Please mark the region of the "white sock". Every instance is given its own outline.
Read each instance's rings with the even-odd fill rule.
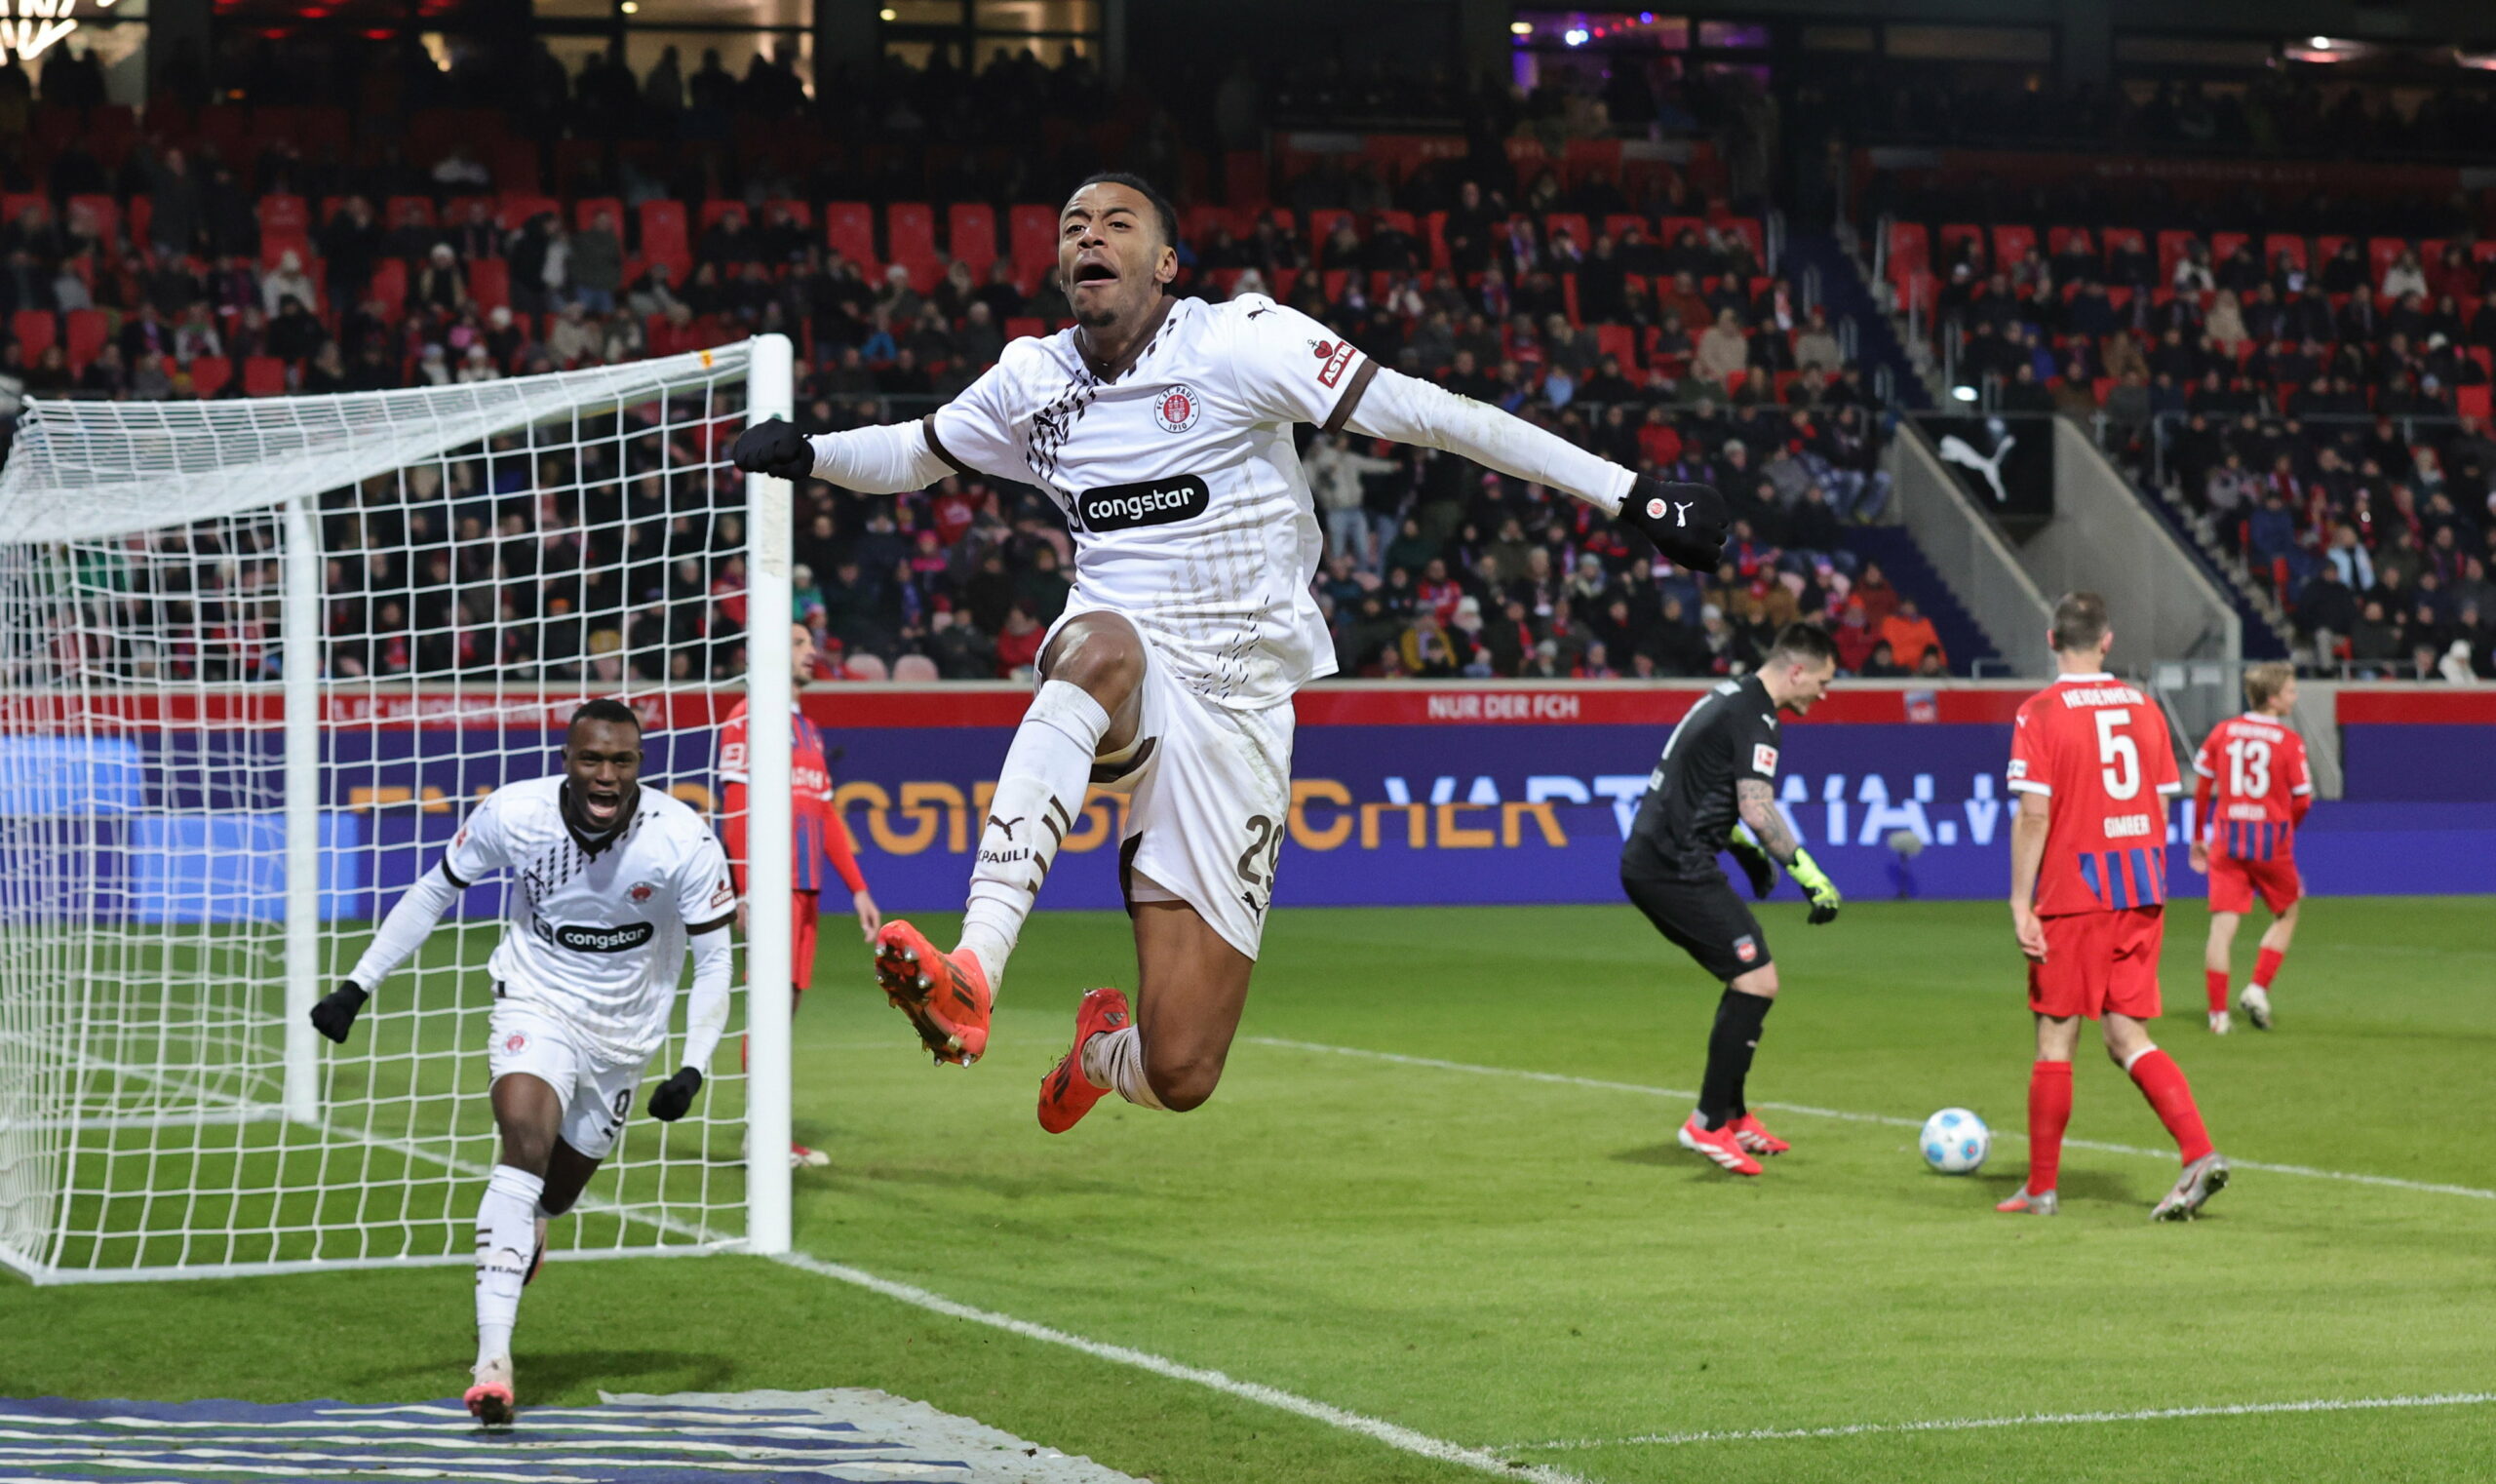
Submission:
[[[478,1210],[476,1243],[476,1303],[479,1365],[508,1356],[524,1281],[534,1249],[537,1204],[544,1188],[543,1178],[505,1164],[494,1165]]]
[[[1126,1101],[1150,1109],[1164,1110],[1145,1074],[1140,1029],[1131,1024],[1114,1031],[1095,1036],[1084,1046],[1081,1069],[1085,1077],[1095,1085],[1113,1089]]]
[[[1003,969],[1059,848],[1088,792],[1095,754],[1112,719],[1086,691],[1069,682],[1043,683],[1015,734],[982,828],[959,945],[977,957],[993,994],[1000,988]]]

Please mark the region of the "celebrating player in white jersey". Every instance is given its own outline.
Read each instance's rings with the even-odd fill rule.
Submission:
[[[878,980],[940,1061],[968,1064],[985,1051],[994,994],[1053,858],[1094,784],[1132,797],[1120,861],[1141,970],[1135,1016],[1116,989],[1085,994],[1072,1048],[1042,1082],[1038,1119],[1052,1133],[1071,1127],[1110,1089],[1148,1109],[1193,1110],[1215,1090],[1244,1001],[1289,815],[1293,691],[1335,669],[1327,625],[1309,590],[1323,544],[1291,429],[1297,422],[1438,449],[1593,502],[1686,566],[1712,568],[1726,533],[1725,502],[1709,488],[1647,480],[1507,413],[1381,367],[1313,319],[1254,293],[1219,305],[1170,294],[1177,268],[1175,212],[1147,181],[1108,174],[1085,180],[1062,210],[1058,274],[1077,324],[1052,337],[1021,339],[956,400],[923,420],[807,438],[775,418],[746,431],[732,452],[738,467],[879,494],[919,488],[959,470],[1037,485],[1060,503],[1076,546],[1074,592],[1039,655],[1040,684],[1007,753],[979,842],[960,945],[944,955],[905,920],[885,922],[878,937]]]
[[[582,705],[569,720],[561,775],[508,785],[488,795],[469,816],[443,856],[394,906],[346,982],[310,1012],[320,1033],[342,1044],[371,990],[416,950],[464,889],[497,868],[515,873],[504,933],[488,963],[495,994],[489,1039],[490,1097],[502,1146],[478,1212],[476,1305],[479,1349],[467,1407],[490,1426],[509,1423],[515,1399],[510,1343],[522,1291],[543,1261],[547,1219],[568,1210],[618,1136],[645,1066],[663,1044],[688,940],[695,962],[681,1069],[651,1093],[648,1113],[671,1122],[688,1111],[727,1019],[734,893],[721,846],[697,813],[679,800],[640,785],[641,729],[632,710],[604,698]]]

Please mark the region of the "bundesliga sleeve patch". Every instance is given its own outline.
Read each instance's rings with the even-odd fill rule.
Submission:
[[[1751,768],[1762,775],[1774,776],[1778,760],[1778,748],[1765,744],[1754,744]]]

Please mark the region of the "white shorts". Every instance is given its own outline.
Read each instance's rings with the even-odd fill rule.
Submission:
[[[574,1151],[593,1159],[604,1158],[612,1148],[628,1116],[647,1062],[627,1065],[601,1061],[561,1018],[531,1001],[503,998],[496,1000],[490,1017],[489,1069],[493,1080],[517,1073],[535,1076],[553,1088],[563,1107],[560,1138]]]
[[[1258,956],[1275,870],[1288,822],[1294,713],[1289,700],[1253,712],[1213,705],[1185,687],[1147,635],[1138,744],[1126,762],[1095,767],[1095,786],[1130,798],[1120,860],[1121,884],[1130,903],[1178,900],[1195,909],[1225,940],[1253,960]],[[1105,782],[1102,774],[1123,768]]]

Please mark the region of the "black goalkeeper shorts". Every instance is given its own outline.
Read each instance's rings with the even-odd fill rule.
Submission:
[[[1712,881],[1697,882],[1666,880],[1624,873],[1620,879],[1626,894],[1667,939],[1684,951],[1711,976],[1727,984],[1739,975],[1767,966],[1773,961],[1763,933],[1748,905],[1721,874]]]

